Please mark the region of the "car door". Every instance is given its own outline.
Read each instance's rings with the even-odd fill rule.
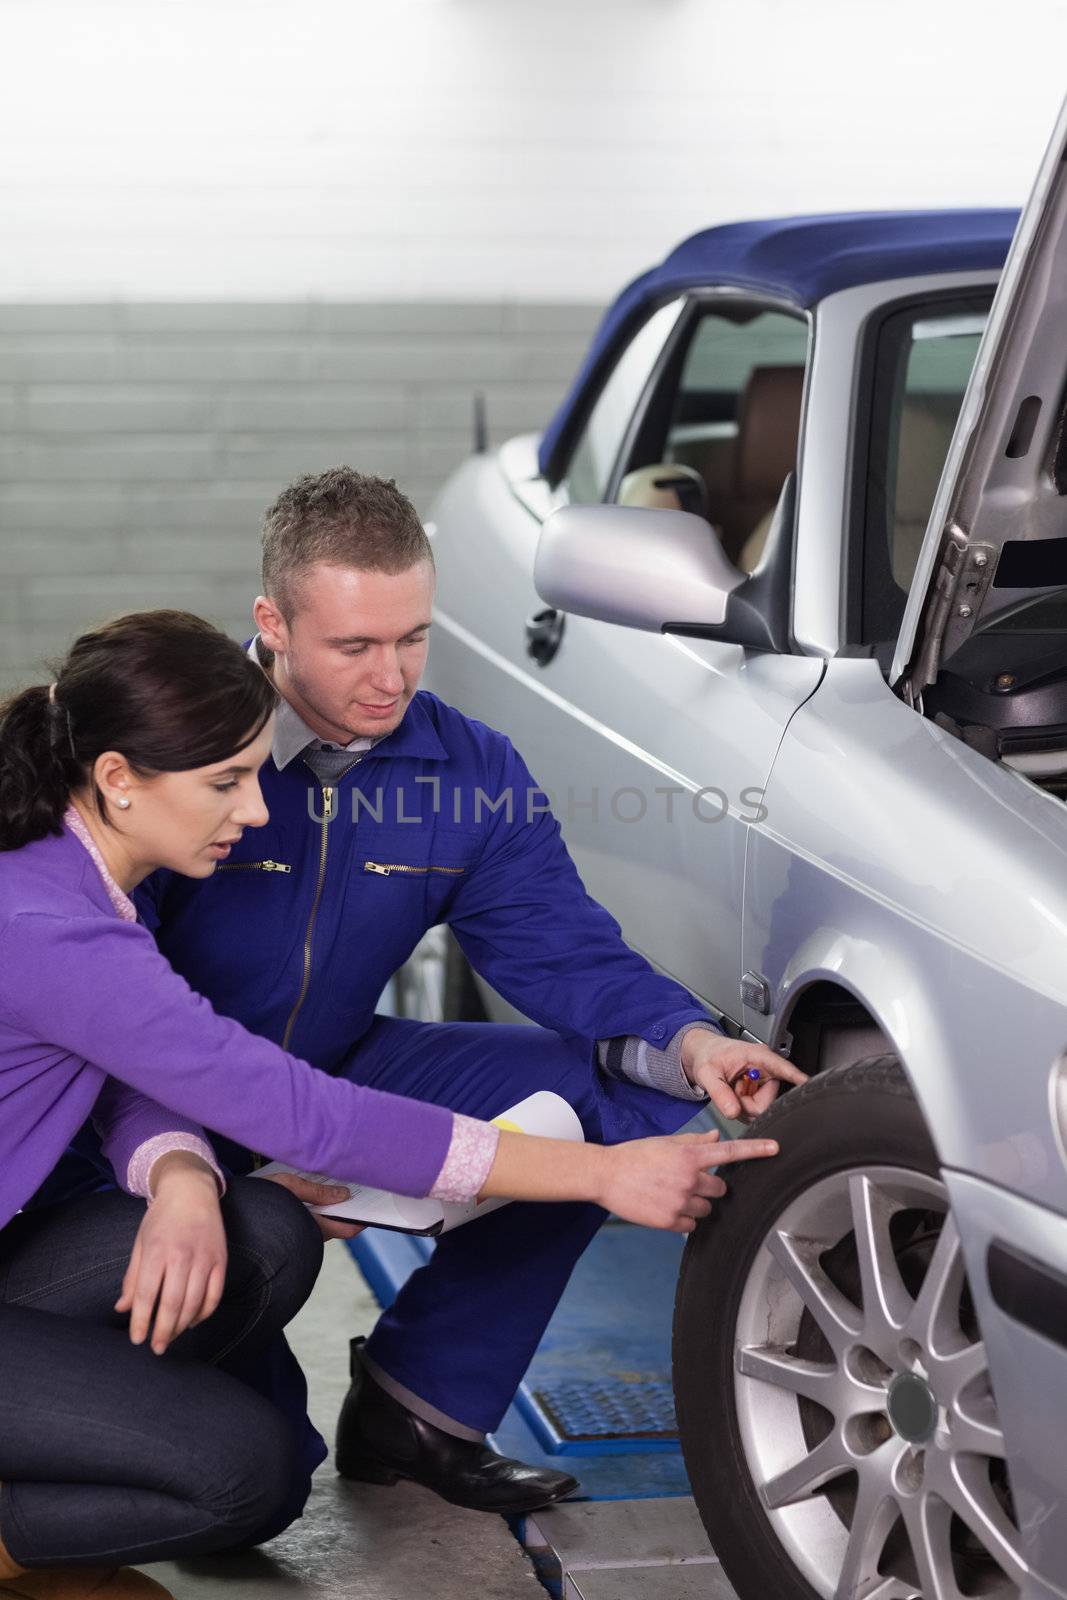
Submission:
[[[619,499],[631,504],[699,503],[734,557],[753,556],[796,459],[807,342],[807,323],[791,309],[747,300],[733,292],[655,307],[618,355],[558,482],[549,485],[538,473],[530,440],[503,452],[510,483],[475,463],[450,486],[435,513],[443,548],[433,684],[472,713],[509,733],[554,801],[564,834],[590,892],[617,917],[629,942],[721,1012],[739,1017],[742,899],[747,828],[760,814],[762,791],[784,728],[820,678],[821,662],[799,654],[758,652],[710,641],[644,633],[580,617],[546,616],[532,581],[539,520],[560,503]],[[482,527],[460,530],[458,522],[473,501]]]

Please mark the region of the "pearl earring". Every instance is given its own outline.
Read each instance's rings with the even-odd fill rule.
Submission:
[[[123,809],[129,808],[131,801],[126,797],[120,797],[117,803]]]

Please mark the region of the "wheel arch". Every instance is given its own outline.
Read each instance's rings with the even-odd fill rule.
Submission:
[[[844,982],[816,977],[795,989],[788,1004],[781,1011],[775,1034],[781,1040],[788,1040],[791,1059],[809,1075],[815,1075],[850,1060],[854,1062],[868,1055],[895,1049],[894,1043],[873,1012],[859,995]]]
[[[943,1120],[953,1115],[952,1054],[943,1032],[946,1021],[915,970],[884,950],[865,949],[854,962],[841,961],[841,941],[838,935],[835,966],[831,970],[826,962],[796,962],[781,997],[771,1038],[790,1043],[790,1058],[804,1071],[812,1075],[889,1051],[898,1057],[936,1145]]]

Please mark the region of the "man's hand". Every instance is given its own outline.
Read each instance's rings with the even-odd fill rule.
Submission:
[[[316,1182],[294,1173],[273,1173],[265,1180],[273,1182],[287,1189],[306,1205],[322,1205],[337,1204],[349,1198],[349,1190],[343,1186]],[[334,1219],[315,1213],[315,1219],[325,1240],[351,1239],[363,1231],[363,1226]]]
[[[151,1350],[160,1356],[183,1331],[206,1320],[218,1306],[224,1287],[227,1259],[226,1234],[220,1211],[218,1188],[213,1171],[196,1155],[176,1150],[161,1157],[153,1166],[149,1183],[154,1197],[138,1230],[115,1311],[130,1313],[129,1334],[132,1343],[142,1344],[151,1330]]]
[[[808,1076],[764,1044],[730,1039],[704,1028],[691,1028],[683,1036],[681,1046],[681,1066],[691,1082],[706,1091],[718,1111],[727,1119],[753,1121],[769,1107],[777,1095],[779,1080],[801,1086]],[[746,1076],[753,1069],[759,1073],[758,1079]]]

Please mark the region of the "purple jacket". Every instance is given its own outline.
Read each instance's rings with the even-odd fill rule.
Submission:
[[[92,1115],[98,1122],[108,1159],[122,1180],[135,1148],[160,1132],[208,1126],[251,1148],[296,1166],[413,1195],[428,1194],[445,1160],[453,1128],[450,1111],[330,1077],[217,1013],[173,971],[146,930],[118,917],[92,859],[68,831],[0,855],[0,1227],[22,1207],[48,1175],[78,1129]]]

